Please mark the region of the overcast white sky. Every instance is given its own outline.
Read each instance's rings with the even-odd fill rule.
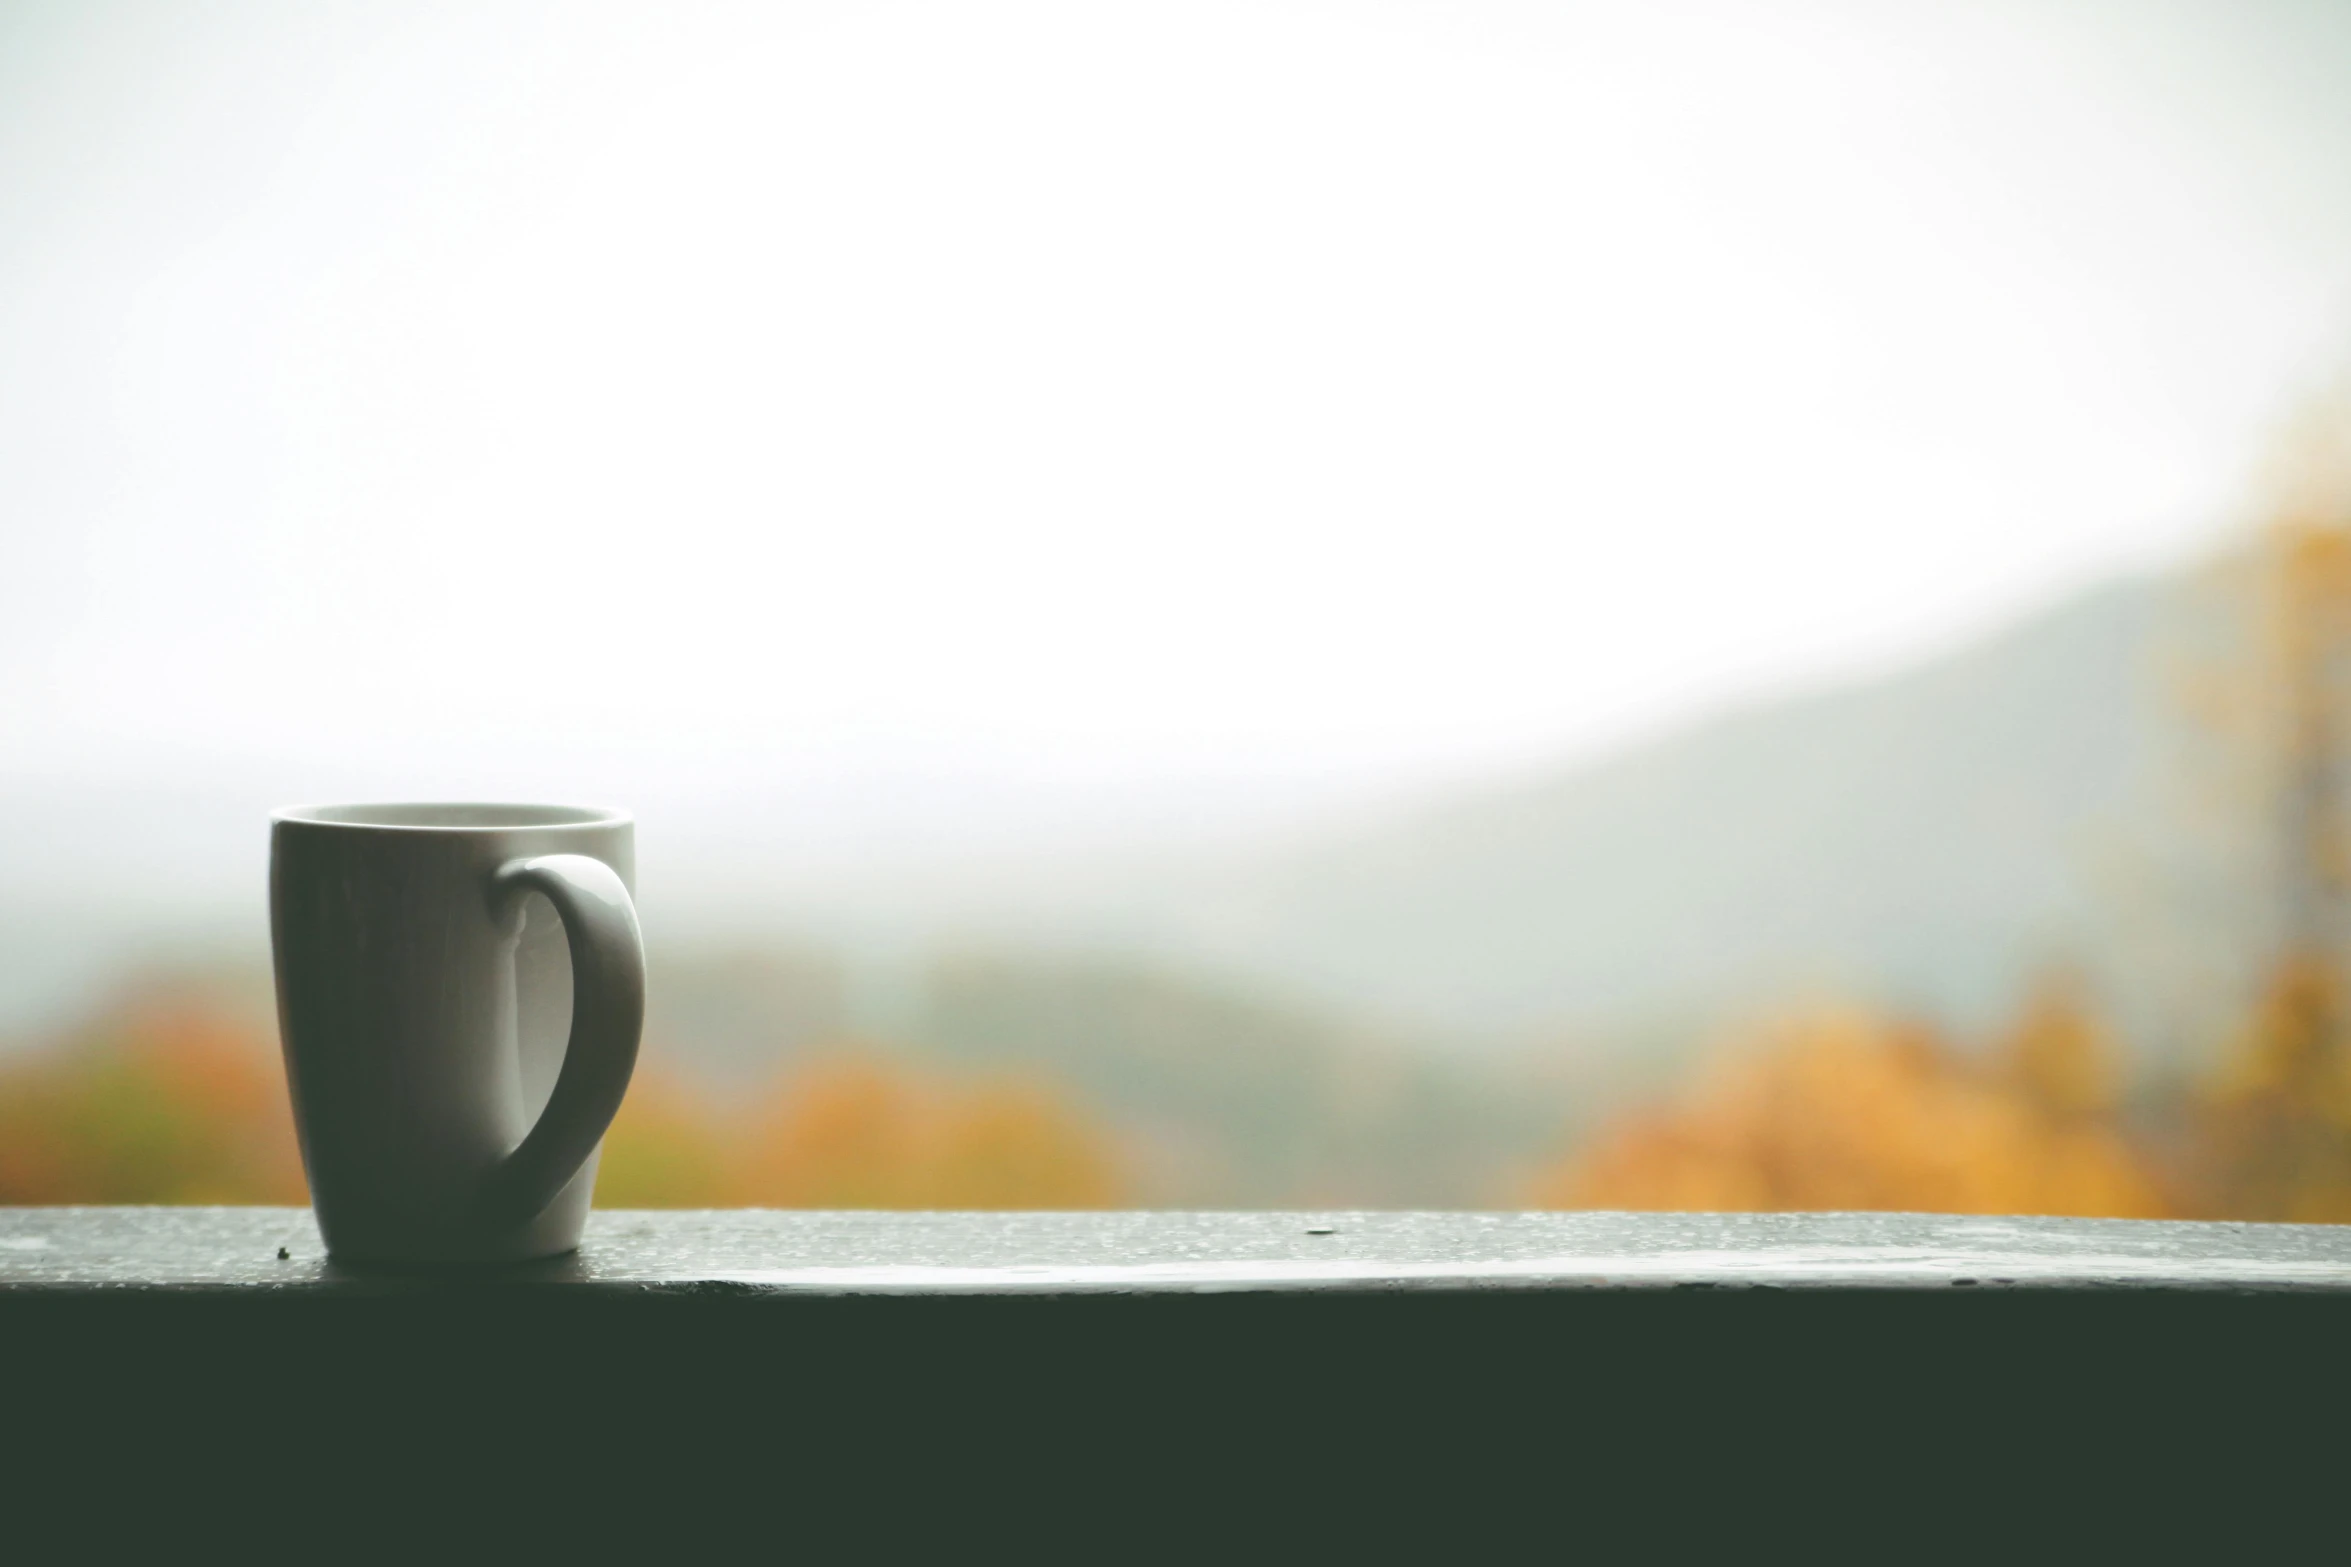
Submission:
[[[135,6],[0,4],[0,768],[24,775],[219,767],[305,778],[330,763],[365,792],[623,794],[659,772],[856,793],[867,779],[985,780],[1002,790],[1441,775],[1577,752],[1739,695],[1832,676],[1941,645],[2109,570],[2173,558],[2240,508],[2262,437],[2351,344],[2351,8],[2316,4],[1317,3]]]

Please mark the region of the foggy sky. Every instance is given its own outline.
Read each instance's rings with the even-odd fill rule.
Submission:
[[[691,777],[715,801],[784,780],[805,809],[884,821],[939,796],[1012,802],[1112,790],[1161,800],[1461,773],[1592,749],[1723,700],[1916,655],[2100,574],[2189,552],[2244,509],[2266,436],[2351,345],[2351,14],[2329,6],[1166,4],[0,6],[0,768],[17,780],[221,772],[269,794],[621,796]]]

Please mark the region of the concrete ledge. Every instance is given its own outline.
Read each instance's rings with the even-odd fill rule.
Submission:
[[[449,1285],[567,1286],[635,1292],[723,1287],[751,1295],[1193,1294],[1242,1292],[1724,1289],[2351,1292],[2351,1227],[1867,1214],[1120,1213],[598,1212],[577,1256],[526,1268],[424,1276],[349,1270],[327,1260],[307,1210],[254,1208],[0,1208],[0,1290],[216,1290],[333,1295],[400,1293]]]
[[[407,1529],[413,1555],[440,1560],[489,1513],[519,1519],[515,1559],[606,1558],[625,1518],[665,1561],[686,1541],[827,1561],[1396,1555],[1405,1518],[1428,1559],[1652,1559],[1819,1548],[1842,1529],[1876,1557],[1914,1554],[1974,1520],[1979,1543],[2052,1555],[2051,1518],[2083,1524],[2073,1555],[2107,1560],[2120,1517],[2162,1533],[2174,1502],[2245,1469],[2267,1490],[2331,1498],[2351,1381],[2351,1229],[1882,1215],[601,1213],[578,1255],[526,1269],[419,1277],[348,1271],[325,1260],[306,1212],[261,1209],[0,1209],[0,1446],[12,1545],[33,1510],[72,1524],[78,1560],[111,1529],[145,1535],[112,1559],[186,1556],[192,1515],[224,1509],[228,1546],[360,1552]]]

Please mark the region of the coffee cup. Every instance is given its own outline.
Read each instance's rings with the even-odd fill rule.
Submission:
[[[513,1262],[563,1253],[580,1243],[602,1139],[625,1094],[638,1049],[644,1006],[644,956],[633,899],[633,822],[624,812],[578,807],[492,804],[411,804],[297,807],[272,814],[270,886],[272,937],[284,1059],[314,1208],[329,1254],[343,1261],[406,1264]]]

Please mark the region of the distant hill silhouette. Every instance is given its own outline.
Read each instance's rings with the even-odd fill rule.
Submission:
[[[1752,703],[1587,763],[1313,831],[1293,826],[1215,851],[1139,834],[1126,853],[1076,842],[961,862],[950,852],[807,874],[753,836],[766,817],[757,798],[649,807],[643,836],[649,928],[665,932],[674,967],[661,1030],[721,1077],[756,1073],[803,1035],[844,1027],[978,1047],[923,996],[938,957],[986,952],[1032,1022],[1073,997],[1067,977],[1097,962],[1208,998],[1185,1015],[1205,1029],[1231,996],[1298,1020],[1317,1041],[1368,1034],[1416,1051],[1589,1039],[1598,1055],[1629,1063],[1722,1020],[1824,992],[1912,1009],[1971,1030],[1995,1021],[2040,967],[2062,961],[2084,968],[2145,1059],[2205,1044],[2244,921],[2204,867],[2169,790],[2194,739],[2165,680],[2164,646],[2185,601],[2177,577],[2116,581],[1913,668],[1829,690]],[[215,786],[158,775],[91,789],[23,783],[3,803],[44,828],[7,846],[0,928],[20,935],[0,973],[0,1012],[94,987],[109,968],[192,945],[244,963],[262,961],[262,804],[278,786],[261,775]],[[1117,1007],[1088,991],[1092,1035],[1158,1039],[1107,1015],[1128,1004],[1158,1017],[1166,997],[1114,988]],[[804,961],[826,972],[816,991],[783,969]],[[734,908],[719,893],[747,885],[762,897]],[[1056,1034],[1054,1051],[1075,1060],[1086,1041]]]
[[[2141,970],[2159,962],[2123,907],[2132,878],[2166,874],[2175,846],[2152,832],[2183,729],[2159,654],[2180,590],[2170,579],[2135,579],[2113,583],[1929,664],[1857,685],[1750,706],[1559,775],[1462,798],[1256,860],[1167,909],[1167,936],[1193,956],[1361,1011],[1457,1029],[1622,1028],[1644,1019],[1692,1022],[1818,988],[1914,1006],[1962,1024],[1988,1022],[2040,964],[2074,961],[2152,1004]]]

